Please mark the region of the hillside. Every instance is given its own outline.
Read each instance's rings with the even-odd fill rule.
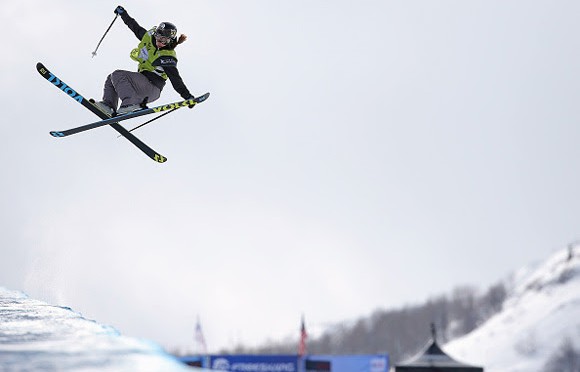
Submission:
[[[580,247],[576,246],[556,253],[543,263],[533,268],[525,268],[516,273],[507,299],[504,303],[502,310],[472,332],[450,342],[444,346],[445,351],[461,360],[485,366],[487,372],[546,371],[548,361],[556,355],[567,345],[572,345],[577,350],[580,346]]]
[[[456,359],[475,365],[482,365],[487,372],[548,371],[547,366],[555,364],[553,359],[562,354],[569,359],[578,358],[580,343],[580,246],[571,246],[567,249],[562,249],[541,263],[519,269],[508,279],[490,287],[482,293],[472,287],[464,286],[454,289],[451,294],[438,296],[421,303],[396,309],[378,310],[370,315],[328,327],[309,339],[308,350],[312,353],[342,354],[387,352],[394,364],[414,355],[424,347],[429,337],[429,323],[435,323],[443,349]],[[296,336],[277,343],[270,343],[256,349],[247,349],[242,346],[231,352],[278,353],[290,353],[296,350]],[[561,366],[550,369],[559,372],[567,371]],[[580,368],[570,370],[578,372]]]
[[[481,295],[466,287],[458,288],[450,297],[442,296],[429,300],[423,305],[407,306],[400,309],[374,312],[371,316],[337,325],[309,339],[309,353],[343,354],[388,352],[393,363],[417,352],[428,339],[428,322],[436,322],[443,344],[443,350],[456,359],[475,365],[483,366],[486,372],[580,372],[580,249],[578,245],[557,252],[540,264],[520,269],[505,284],[494,286]],[[95,370],[185,370],[184,366],[178,363],[155,344],[122,336],[115,330],[84,318],[70,309],[31,299],[22,293],[0,288],[0,369],[16,370],[23,365],[38,369]],[[271,343],[257,350],[240,349],[236,352],[271,353],[294,353],[296,342],[289,339],[277,344]]]

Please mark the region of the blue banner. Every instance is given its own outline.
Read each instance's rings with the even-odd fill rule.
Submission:
[[[376,355],[310,355],[305,358],[304,365],[305,372],[354,372],[388,372],[389,368],[389,364],[388,355],[384,354],[378,354]]]
[[[371,355],[310,355],[300,358],[296,355],[227,355],[193,356],[179,358],[182,362],[191,366],[195,366],[207,368],[218,371],[237,372],[354,372],[389,372],[389,358],[387,354],[373,354]]]
[[[296,355],[219,355],[219,356],[210,356],[210,368],[215,370],[237,372],[298,372],[298,359]]]

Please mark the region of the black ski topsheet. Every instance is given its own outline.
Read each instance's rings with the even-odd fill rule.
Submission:
[[[47,80],[66,94],[99,117],[104,120],[110,118],[109,116],[101,111],[88,100],[78,93],[48,70],[42,63],[38,62],[36,66],[39,73]],[[117,122],[113,122],[108,124],[115,129],[120,134],[132,143],[152,159],[160,163],[167,161],[167,158],[156,152],[140,140]]]
[[[184,100],[150,108],[145,108],[125,114],[112,117],[107,117],[106,119],[66,130],[58,131],[51,131],[50,134],[55,137],[63,137],[93,129],[113,123],[118,123],[118,122],[154,113],[159,113],[165,111],[178,109],[184,107],[193,108],[196,104],[204,101],[209,97],[210,93],[207,93],[194,99]]]

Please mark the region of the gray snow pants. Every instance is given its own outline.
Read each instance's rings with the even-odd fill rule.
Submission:
[[[120,97],[122,106],[126,105],[139,104],[147,97],[147,102],[152,102],[156,100],[160,97],[161,90],[150,82],[146,76],[138,72],[134,72],[122,70],[116,70],[108,76],[105,82],[103,96],[103,101],[114,109],[117,109],[118,101]]]

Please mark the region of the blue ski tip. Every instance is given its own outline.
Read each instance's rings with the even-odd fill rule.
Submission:
[[[62,132],[52,131],[49,133],[54,137],[64,137],[64,134]]]

